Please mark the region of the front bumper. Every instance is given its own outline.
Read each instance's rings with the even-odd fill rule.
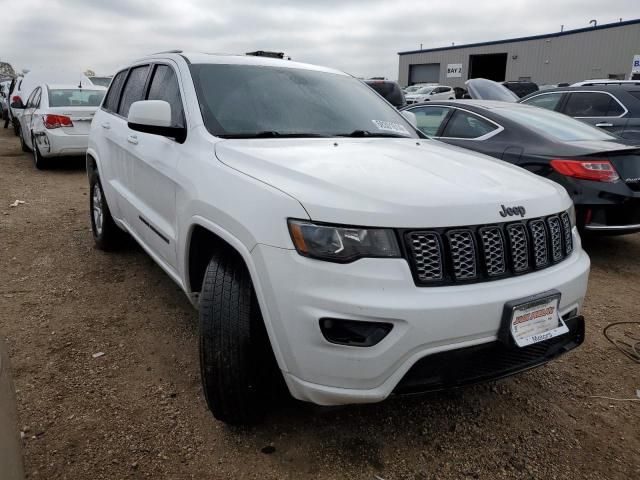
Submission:
[[[435,287],[416,287],[408,263],[403,259],[362,259],[350,264],[335,264],[306,258],[291,250],[258,245],[252,252],[261,295],[263,314],[268,322],[270,337],[290,391],[295,398],[323,405],[376,402],[389,396],[414,364],[427,355],[496,342],[505,302],[553,289],[562,293],[560,309],[562,315],[579,310],[585,295],[590,262],[580,245],[579,237],[574,235],[575,252],[562,262],[546,269],[520,276],[478,284]],[[371,347],[346,346],[329,343],[322,334],[318,324],[320,318],[328,318],[393,323],[393,329],[381,342]]]

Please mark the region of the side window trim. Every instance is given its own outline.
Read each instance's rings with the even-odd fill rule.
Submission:
[[[160,60],[152,63],[150,71],[145,88],[144,99],[148,99],[152,82],[155,75],[156,71],[158,65],[162,65],[166,66],[171,69],[173,73],[177,83],[180,96],[180,102],[182,106],[182,113],[184,125],[188,132],[187,109],[184,100],[184,96],[183,87],[177,70],[174,65],[169,62]]]
[[[153,69],[153,63],[143,63],[129,66],[126,77],[120,89],[118,101],[115,112],[111,112],[117,116],[126,120],[126,117],[119,114],[120,106],[122,101],[123,95],[122,95],[126,87],[130,77],[133,70],[140,67],[148,67],[147,74],[145,79],[145,83],[143,89],[143,100],[147,95],[147,91],[149,84],[150,75]]]
[[[592,117],[594,116],[577,116],[572,118],[582,119],[601,118],[621,118],[625,116],[628,112],[628,110],[614,95],[609,92],[604,91],[582,90],[577,91],[572,91],[568,92],[567,99],[563,108],[568,103],[570,95],[577,93],[592,93],[608,95],[623,109],[623,113],[619,115],[615,116],[608,116],[610,115]]]
[[[551,92],[542,92],[532,96],[528,98],[526,102],[520,102],[526,105],[530,105],[528,101],[546,95],[560,94],[560,98],[552,111],[562,112],[568,96],[566,91],[553,91]],[[531,106],[536,106],[535,104]],[[543,108],[542,106],[538,108]]]
[[[451,107],[452,112],[441,127],[441,131],[437,132],[439,136],[433,138],[443,138],[451,140],[480,141],[486,140],[504,131],[504,127],[496,122],[476,112],[456,106]],[[441,137],[456,111],[462,111],[468,114],[482,119],[497,127],[493,130],[481,136],[472,138],[452,137]]]

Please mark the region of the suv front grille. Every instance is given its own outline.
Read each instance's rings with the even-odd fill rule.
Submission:
[[[545,268],[563,260],[573,251],[571,227],[568,215],[564,212],[560,214],[524,221],[489,225],[421,230],[404,232],[404,239],[416,284],[420,286],[434,286],[458,283],[470,283],[491,280],[524,273]]]

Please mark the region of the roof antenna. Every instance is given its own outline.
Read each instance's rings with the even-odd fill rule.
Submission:
[[[562,33],[564,30],[564,25],[561,25],[561,29],[560,32]]]

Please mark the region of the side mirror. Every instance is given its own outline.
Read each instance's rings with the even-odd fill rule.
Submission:
[[[127,118],[128,126],[131,130],[173,138],[177,141],[181,143],[186,139],[186,128],[182,127],[175,127],[171,125],[171,107],[168,102],[160,100],[145,100],[134,102],[130,107],[129,113]]]
[[[417,128],[417,120],[416,116],[413,112],[409,111],[401,111],[402,114],[409,123],[415,128]]]
[[[11,108],[18,109],[24,109],[25,107],[21,99],[17,98],[19,99],[15,100],[10,104]]]

